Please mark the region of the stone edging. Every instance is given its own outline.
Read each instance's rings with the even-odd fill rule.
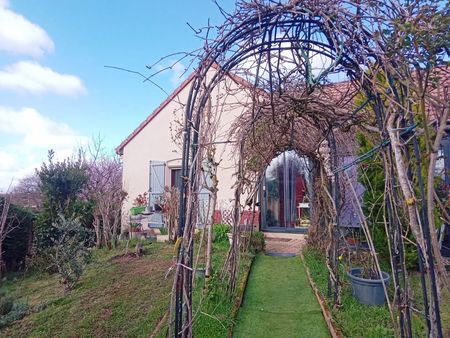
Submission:
[[[245,273],[244,277],[242,281],[239,285],[239,293],[233,305],[231,313],[232,313],[232,318],[233,322],[228,331],[228,338],[232,338],[234,328],[239,310],[243,302],[245,290],[246,289],[249,277],[252,267],[253,263],[255,259],[256,255],[254,255],[251,259],[249,268],[248,269]]]

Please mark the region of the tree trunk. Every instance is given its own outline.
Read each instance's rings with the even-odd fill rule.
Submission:
[[[426,257],[426,253],[425,242],[421,226],[419,222],[418,215],[417,200],[413,190],[407,177],[407,172],[402,153],[398,132],[394,130],[394,123],[396,116],[392,114],[388,117],[387,124],[387,129],[391,143],[392,150],[394,154],[394,161],[397,172],[398,181],[405,199],[406,208],[410,224],[410,227],[419,246]],[[425,264],[428,269],[428,259],[425,259]]]
[[[427,182],[427,210],[428,214],[431,243],[433,254],[436,264],[438,279],[440,282],[440,287],[446,287],[450,292],[450,283],[442,258],[437,238],[434,215],[435,207],[434,200],[435,190],[434,186],[435,168],[438,155],[438,150],[441,143],[444,131],[447,124],[447,120],[450,112],[450,108],[447,108],[441,119],[438,131],[432,147],[432,151],[430,154]]]

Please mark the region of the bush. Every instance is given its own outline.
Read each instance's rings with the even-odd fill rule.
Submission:
[[[52,245],[52,239],[55,235],[56,228],[52,225],[59,220],[59,215],[62,214],[66,217],[72,219],[77,218],[85,227],[89,227],[92,223],[92,202],[82,198],[82,192],[87,187],[88,177],[87,167],[80,154],[77,160],[71,159],[67,159],[60,162],[53,161],[54,151],[49,151],[48,159],[48,163],[43,163],[41,167],[36,171],[39,178],[39,188],[42,195],[42,209],[36,221],[36,225],[35,232],[39,249],[45,249]]]
[[[13,303],[12,306],[11,310],[6,314],[0,316],[0,329],[8,325],[13,322],[21,319],[27,314],[28,310],[28,305],[24,303]]]
[[[389,247],[387,236],[384,226],[384,218],[383,211],[384,205],[385,183],[386,177],[383,167],[383,163],[380,155],[376,155],[361,165],[358,171],[358,181],[364,186],[363,203],[364,214],[367,215],[367,219],[374,244],[376,250],[379,254],[382,264],[389,265],[390,258]],[[418,263],[418,254],[415,245],[411,245],[405,241],[404,254],[406,265],[408,269],[416,268]],[[356,135],[359,145],[358,154],[363,155],[372,149],[374,145],[366,135],[360,133]],[[407,226],[403,226],[403,235],[412,240],[412,235]],[[407,222],[404,216],[400,212],[399,216],[402,222]]]
[[[265,247],[265,240],[264,233],[259,231],[255,232],[253,232],[250,241],[250,250],[254,253],[258,253],[264,251]]]
[[[228,237],[227,232],[228,234],[231,230],[231,228],[229,225],[225,224],[216,224],[213,226],[214,236],[214,242],[217,242],[228,241]]]
[[[73,288],[79,279],[89,258],[89,251],[87,247],[90,237],[90,231],[83,227],[78,219],[66,219],[63,215],[59,214],[59,221],[53,224],[55,231],[55,237],[52,237],[52,246],[49,250],[49,255],[51,259],[53,268],[54,266],[62,278],[62,282],[65,286],[65,290],[67,291]]]
[[[10,297],[5,296],[0,298],[0,315],[3,316],[7,314],[12,310],[13,304],[14,303],[12,298]]]
[[[162,228],[159,228],[161,236],[162,235],[167,235],[168,233],[168,229],[165,227],[160,227]]]
[[[2,243],[2,259],[4,264],[2,267],[6,269],[2,272],[16,271],[24,267],[27,253],[29,252],[29,248],[31,244],[33,228],[33,224],[35,216],[30,210],[11,203],[9,207],[8,214],[6,222],[7,234]],[[0,196],[0,210],[2,210],[5,203],[5,198]]]

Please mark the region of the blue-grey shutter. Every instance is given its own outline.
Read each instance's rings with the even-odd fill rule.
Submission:
[[[158,202],[162,197],[164,191],[165,181],[165,162],[159,161],[150,161],[149,183],[149,209],[152,213],[149,217],[149,227],[160,227],[164,225],[162,214]]]
[[[212,180],[208,172],[202,171],[202,180],[201,178],[202,187],[199,192],[198,197],[198,213],[197,228],[203,228],[208,217],[209,219],[214,211],[209,209],[213,206],[210,206],[211,200],[211,192],[208,188],[212,188]]]

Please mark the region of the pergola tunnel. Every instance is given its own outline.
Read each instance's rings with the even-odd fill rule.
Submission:
[[[385,232],[395,296],[388,298],[387,285],[382,284],[396,332],[401,337],[414,337],[411,324],[412,309],[404,245],[414,245],[417,251],[423,291],[424,315],[429,336],[442,337],[439,292],[449,284],[437,242],[435,212],[446,213],[445,208],[436,204],[435,187],[435,172],[438,150],[445,133],[449,112],[449,101],[439,87],[446,74],[438,64],[446,50],[438,45],[444,40],[434,39],[435,46],[422,46],[430,29],[417,24],[416,31],[404,33],[417,44],[406,43],[400,23],[402,18],[423,17],[441,9],[435,6],[432,11],[416,6],[404,6],[395,2],[327,1],[292,1],[284,3],[269,1],[243,1],[232,15],[224,12],[225,21],[214,38],[207,38],[185,106],[183,132],[183,152],[177,237],[177,260],[172,297],[169,336],[190,337],[195,323],[192,294],[196,254],[194,234],[198,221],[199,200],[206,170],[212,184],[210,197],[213,211],[217,198],[217,164],[216,145],[222,141],[218,135],[213,106],[221,105],[214,93],[227,76],[239,75],[247,81],[240,83],[249,98],[240,102],[242,109],[230,127],[228,147],[232,147],[236,164],[234,191],[232,243],[220,277],[227,282],[230,294],[235,291],[240,252],[246,248],[240,234],[242,213],[246,210],[261,212],[260,224],[263,230],[308,229],[308,242],[325,252],[329,276],[329,291],[336,307],[340,307],[339,257],[345,249],[346,235],[356,229],[365,238],[374,273],[382,276],[379,258],[369,223],[372,213],[363,196],[369,191],[361,182],[361,175],[368,177],[367,161],[378,166],[381,173],[382,199],[377,202],[379,218]]]

